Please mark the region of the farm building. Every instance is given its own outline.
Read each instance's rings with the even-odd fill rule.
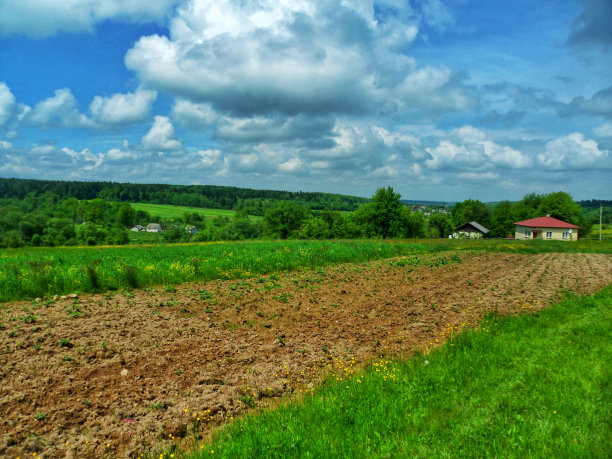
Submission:
[[[145,231],[145,227],[144,227],[141,225],[136,225],[132,227],[131,230],[132,231],[136,232]]]
[[[517,222],[515,222],[515,239],[525,240],[530,239],[559,240],[563,240],[578,241],[578,232],[579,226],[574,225],[548,216]]]
[[[162,232],[162,228],[160,224],[156,223],[149,223],[146,228],[146,232],[154,232],[152,233],[158,232]]]
[[[490,231],[477,222],[473,221],[464,224],[454,230],[452,236],[453,239],[477,239],[482,238]]]
[[[196,234],[198,231],[197,227],[193,225],[186,225],[184,228],[187,233],[192,234]]]

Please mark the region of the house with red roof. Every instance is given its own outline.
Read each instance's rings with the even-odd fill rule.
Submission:
[[[515,223],[515,239],[527,240],[531,239],[558,240],[578,241],[578,230],[580,227],[554,218],[547,215],[546,217],[540,217]]]

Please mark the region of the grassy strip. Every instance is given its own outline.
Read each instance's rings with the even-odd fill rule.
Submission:
[[[430,247],[420,244],[391,244],[380,241],[286,241],[282,242],[252,242],[184,244],[145,246],[49,248],[4,250],[0,254],[0,301],[25,299],[72,292],[93,292],[204,280],[244,278],[267,273],[317,267],[347,262],[360,262],[430,251]]]
[[[136,210],[142,210],[147,212],[152,216],[158,216],[165,219],[171,218],[176,219],[181,219],[184,213],[197,213],[201,215],[207,220],[212,220],[216,217],[221,216],[231,218],[235,217],[236,211],[232,210],[193,207],[185,206],[179,206],[159,204],[141,203],[129,203]],[[264,217],[256,216],[250,216],[249,218],[256,220],[262,220]]]
[[[143,246],[111,246],[7,249],[0,251],[0,302],[75,292],[99,292],[108,290],[204,280],[243,278],[266,273],[316,267],[348,262],[358,262],[411,254],[447,250],[528,253],[555,252],[612,253],[612,241],[587,241],[569,242],[557,241],[463,240],[425,240],[393,241],[371,240],[331,241],[291,241],[266,241],[219,243],[202,243]]]
[[[594,296],[570,298],[543,312],[509,318],[488,318],[479,329],[466,331],[453,338],[444,346],[424,356],[418,355],[406,361],[378,360],[360,374],[344,380],[332,377],[316,392],[277,410],[250,415],[225,427],[216,436],[212,445],[206,445],[188,457],[197,458],[215,456],[230,457],[512,457],[608,457],[612,440],[612,326],[612,286]]]

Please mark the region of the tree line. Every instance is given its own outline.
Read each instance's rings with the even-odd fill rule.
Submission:
[[[339,211],[332,208],[314,209],[294,201],[278,201],[266,210],[263,220],[250,218],[247,210],[238,210],[233,217],[218,217],[207,223],[198,212],[189,212],[177,219],[163,219],[141,210],[136,210],[127,202],[108,201],[98,197],[90,200],[73,197],[61,198],[53,191],[45,191],[40,194],[30,192],[24,197],[0,198],[0,247],[126,244],[130,241],[128,230],[134,225],[160,224],[165,229],[158,240],[165,242],[230,240],[254,239],[263,237],[284,239],[417,238],[434,237],[445,238],[465,222],[475,221],[488,228],[490,237],[507,237],[514,234],[514,222],[547,215],[578,225],[582,236],[590,231],[591,225],[580,207],[568,193],[558,192],[544,195],[528,194],[519,202],[504,201],[492,204],[470,199],[456,204],[448,211],[438,211],[427,216],[422,212],[413,212],[400,201],[401,195],[388,187],[378,189],[372,197],[352,211]]]
[[[110,202],[136,202],[234,210],[242,210],[251,215],[262,216],[279,201],[292,201],[304,207],[314,210],[330,209],[340,211],[353,211],[361,204],[367,202],[366,198],[336,194],[313,192],[294,192],[267,190],[257,190],[227,186],[195,185],[142,184],[107,182],[79,182],[0,178],[0,199],[7,199],[11,198],[24,199],[29,196],[56,195],[56,199],[73,198],[80,200],[92,200],[97,198]]]

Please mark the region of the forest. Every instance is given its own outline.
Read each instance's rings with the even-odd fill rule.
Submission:
[[[415,211],[402,203],[401,196],[390,187],[378,189],[370,199],[320,193],[295,193],[251,190],[226,187],[121,184],[96,182],[61,182],[9,179],[0,179],[0,247],[11,248],[26,246],[121,245],[130,243],[130,229],[136,225],[144,226],[157,222],[163,230],[154,242],[175,242],[255,239],[259,238],[294,239],[416,238],[432,237],[445,239],[457,227],[469,221],[476,221],[490,230],[489,237],[511,237],[514,232],[514,222],[547,215],[581,226],[579,236],[584,237],[599,218],[598,200],[585,209],[566,192],[557,192],[543,195],[529,194],[517,202],[506,201],[487,203],[471,199],[456,203],[449,209],[438,207]],[[231,199],[234,217],[220,216],[206,222],[198,212],[187,212],[176,218],[162,218],[133,208],[127,198],[135,198],[133,202],[176,203],[181,205],[206,202],[209,207],[226,208]],[[605,207],[605,223],[610,221],[610,207]],[[190,194],[198,197],[187,203]],[[263,214],[264,218],[251,218]]]

